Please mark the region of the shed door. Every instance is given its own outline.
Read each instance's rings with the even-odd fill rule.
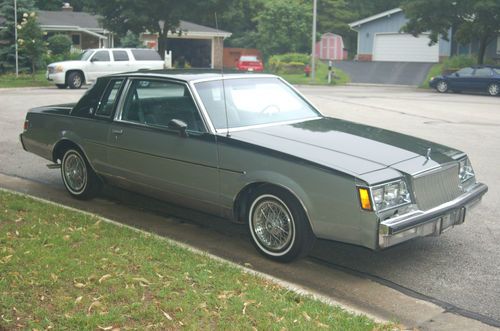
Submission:
[[[373,60],[376,61],[412,62],[439,62],[439,45],[437,44],[429,46],[429,40],[428,35],[420,35],[419,37],[415,37],[410,34],[402,34],[397,33],[393,34],[378,34],[375,36],[374,43]]]

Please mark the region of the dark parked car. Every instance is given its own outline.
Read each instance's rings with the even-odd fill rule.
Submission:
[[[498,96],[500,93],[500,67],[488,66],[479,66],[475,67],[465,67],[456,72],[447,75],[443,75],[431,78],[429,85],[434,88],[439,92],[444,93],[450,90],[454,92],[470,91],[481,92],[486,92],[493,96]]]
[[[34,108],[27,115],[21,140],[24,149],[50,160],[52,168],[61,168],[62,180],[69,193],[76,198],[87,199],[96,195],[103,182],[210,213],[245,224],[258,251],[270,258],[286,262],[307,253],[316,238],[335,240],[375,249],[383,249],[417,237],[440,234],[447,229],[464,222],[465,216],[487,191],[487,186],[477,181],[467,154],[452,148],[398,133],[324,116],[294,88],[277,76],[260,74],[173,74],[150,71],[101,77],[77,104]]]

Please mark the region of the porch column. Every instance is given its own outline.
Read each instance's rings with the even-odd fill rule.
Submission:
[[[211,67],[217,69],[221,69],[223,65],[223,42],[224,38],[222,37],[213,37],[212,40],[212,52],[211,57],[212,63]]]

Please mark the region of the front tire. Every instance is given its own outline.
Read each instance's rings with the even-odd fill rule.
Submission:
[[[61,165],[61,174],[65,187],[71,196],[78,199],[85,200],[95,197],[100,191],[102,184],[100,180],[97,176],[80,150],[76,149],[68,149],[64,154]]]
[[[72,89],[79,89],[82,87],[84,80],[82,74],[78,72],[72,72],[68,75],[67,82],[67,83],[71,90]]]
[[[444,93],[448,91],[448,83],[446,81],[442,80],[438,82],[436,86],[436,90],[441,93]]]
[[[258,251],[268,258],[282,262],[289,262],[300,257],[306,256],[312,248],[315,238],[306,215],[302,207],[295,197],[286,191],[272,186],[262,186],[256,190],[251,194],[249,206],[246,217],[251,235],[253,244]]]
[[[498,96],[500,93],[500,84],[498,83],[493,83],[488,86],[488,91],[489,95],[494,96]]]

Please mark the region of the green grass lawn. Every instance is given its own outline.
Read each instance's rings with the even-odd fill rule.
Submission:
[[[12,73],[0,75],[0,88],[10,88],[29,87],[50,86],[54,85],[45,78],[45,72],[38,72],[34,77],[30,75],[26,74],[20,74],[19,77],[16,77],[15,74],[10,74]]]
[[[189,251],[165,240],[102,221],[98,218],[20,196],[0,191],[0,330],[27,329],[110,330],[115,329],[187,329],[276,330],[289,329],[304,330],[317,329],[340,330],[393,330],[394,325],[380,325],[363,316],[356,316],[342,310],[287,290],[269,281],[247,273],[235,267]]]
[[[317,64],[316,79],[312,81],[311,77],[306,77],[304,73],[296,74],[277,74],[282,77],[287,81],[292,84],[299,85],[328,85],[328,66],[321,62]],[[344,85],[350,82],[350,78],[345,72],[338,68],[334,67],[333,66],[334,76],[330,85]]]

